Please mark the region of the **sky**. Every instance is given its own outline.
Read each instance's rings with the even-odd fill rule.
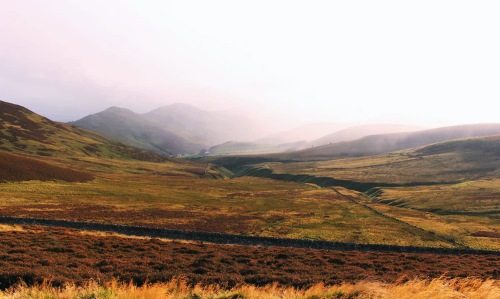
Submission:
[[[254,114],[277,122],[398,123],[434,126],[468,123],[500,122],[498,107],[500,97],[500,1],[273,1],[226,1],[78,0],[0,0],[0,99],[19,104],[57,121],[72,121],[115,105],[143,113],[163,105],[182,102],[208,110],[224,110]]]

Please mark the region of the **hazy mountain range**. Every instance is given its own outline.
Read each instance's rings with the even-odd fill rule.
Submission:
[[[133,157],[143,156],[155,160],[161,159],[148,153],[151,152],[166,155],[190,153],[197,153],[203,149],[210,149],[214,155],[240,155],[259,154],[263,157],[282,160],[321,160],[372,155],[422,146],[444,141],[469,137],[500,135],[500,124],[474,124],[415,131],[418,127],[399,125],[366,125],[341,129],[311,142],[299,141],[278,144],[302,129],[295,129],[251,142],[226,140],[250,140],[260,132],[259,124],[254,124],[251,120],[219,112],[209,112],[184,104],[177,104],[161,107],[145,114],[139,114],[123,108],[112,107],[69,124],[54,122],[34,113],[23,107],[5,102],[0,102],[0,115],[2,122],[0,130],[0,148],[7,151],[50,156],[79,154],[83,152],[86,156],[117,157],[125,155]],[[90,130],[101,134],[107,138],[79,128],[75,126]],[[276,143],[272,144],[272,136],[276,137]],[[314,146],[314,144],[327,143],[322,146]],[[336,126],[333,124],[323,125],[323,127]],[[399,133],[380,134],[393,131]]]
[[[259,124],[243,117],[221,112],[211,112],[202,110],[186,104],[174,104],[161,107],[144,114],[139,114],[124,108],[112,107],[98,113],[90,115],[71,123],[79,127],[90,130],[132,146],[162,154],[174,154],[197,153],[212,146],[232,140],[246,140],[256,138],[261,129]]]
[[[254,154],[296,151],[314,145],[319,145],[335,142],[350,140],[373,134],[413,131],[419,127],[403,125],[368,125],[351,127],[347,124],[322,122],[306,124],[292,129],[266,135],[265,123],[250,118],[224,112],[210,112],[185,104],[179,103],[158,108],[143,114],[136,113],[124,108],[112,107],[98,113],[87,116],[70,124],[99,133],[107,137],[141,149],[168,155],[196,153],[209,149],[212,154],[232,155],[237,154]]]

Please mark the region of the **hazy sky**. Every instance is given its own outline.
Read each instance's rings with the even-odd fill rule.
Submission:
[[[448,124],[490,122],[500,122],[500,115],[496,107],[500,101],[500,1],[263,1],[178,1],[32,0],[0,0],[0,99],[20,104],[56,120],[65,121],[74,120],[114,105],[142,112],[174,102],[186,102],[208,110],[231,109],[269,113],[277,112],[304,121],[363,122],[394,122],[420,124]]]

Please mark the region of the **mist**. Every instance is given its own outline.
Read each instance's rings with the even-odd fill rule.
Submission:
[[[416,3],[403,3],[399,1],[367,1],[342,3],[327,1],[254,1],[246,3],[231,1],[43,1],[5,1],[0,12],[0,99],[17,103],[57,121],[72,121],[113,106],[123,107],[142,114],[159,107],[180,102],[189,104],[208,111],[227,111],[255,119],[262,124],[262,136],[310,123],[324,122],[345,124],[400,123],[429,127],[454,124],[499,122],[498,113],[489,107],[500,99],[500,61],[499,18],[500,4],[494,0],[477,3],[462,1],[420,1]]]

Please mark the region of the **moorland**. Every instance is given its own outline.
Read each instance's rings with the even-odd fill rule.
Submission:
[[[178,159],[136,148],[69,124],[54,122],[14,104],[0,101],[0,182],[0,216],[53,219],[244,235],[341,242],[356,244],[378,244],[435,248],[435,253],[389,252],[230,245],[132,236],[49,226],[3,224],[1,228],[0,289],[15,287],[21,278],[28,286],[50,280],[52,286],[62,286],[68,282],[83,285],[91,279],[102,281],[132,281],[137,285],[152,282],[164,283],[182,275],[187,284],[214,284],[229,288],[243,284],[258,286],[275,283],[288,287],[309,287],[321,282],[328,284],[355,283],[368,280],[390,283],[417,278],[457,279],[474,276],[483,281],[493,279],[491,288],[498,288],[500,260],[500,210],[499,133],[495,134],[497,125],[475,125],[462,134],[460,128],[446,129],[439,139],[431,137],[428,144],[413,143],[411,135],[422,140],[426,133],[407,133],[405,145],[360,153],[358,145],[374,140],[381,141],[381,136],[323,146],[321,150],[314,148],[291,153],[220,157],[215,156]],[[439,252],[440,248],[473,249],[487,252],[446,254]],[[396,134],[391,137],[393,141],[402,137]]]

